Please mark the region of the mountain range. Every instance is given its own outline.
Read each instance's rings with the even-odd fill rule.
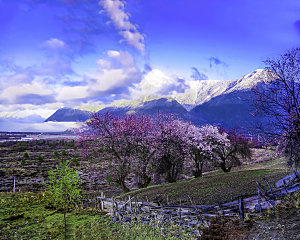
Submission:
[[[265,120],[264,116],[254,116],[253,112],[255,109],[251,100],[253,96],[252,89],[256,87],[258,83],[267,85],[275,77],[273,73],[268,70],[259,69],[236,80],[203,80],[195,82],[195,86],[187,90],[183,93],[178,94],[174,96],[144,96],[138,99],[132,100],[123,100],[107,106],[98,111],[101,113],[111,112],[116,115],[133,114],[146,114],[153,115],[164,112],[176,114],[184,120],[189,120],[197,124],[204,124],[206,123],[219,125],[228,128],[250,128],[254,127],[258,124],[262,124]],[[81,122],[86,120],[91,117],[92,112],[80,110],[80,109],[63,108],[58,110],[45,121],[65,121]]]
[[[48,118],[44,121],[47,122],[51,121],[54,122],[83,122],[90,118],[92,113],[92,112],[69,108],[60,108],[53,114]]]

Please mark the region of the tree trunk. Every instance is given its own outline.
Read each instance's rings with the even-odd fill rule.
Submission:
[[[64,239],[66,240],[66,233],[67,229],[66,216],[66,211],[64,211]]]
[[[172,168],[168,171],[166,180],[167,180],[168,183],[172,183],[176,182],[177,178],[178,172],[176,168],[176,165],[172,164],[171,167]]]
[[[193,171],[193,174],[195,178],[202,177],[203,163],[202,161],[202,163],[198,162],[196,162],[196,169],[197,170]]]
[[[223,172],[227,173],[228,171],[229,173],[232,167],[231,166],[227,168],[226,169],[225,162],[223,162],[219,164],[219,165],[223,171]]]
[[[130,189],[126,186],[125,181],[125,180],[121,180],[117,182],[121,185],[121,186],[124,193],[126,193],[130,192]]]
[[[138,183],[137,183],[139,188],[143,188],[147,187],[150,183],[151,181],[151,177],[150,177],[145,173],[143,173],[139,175],[138,178]]]

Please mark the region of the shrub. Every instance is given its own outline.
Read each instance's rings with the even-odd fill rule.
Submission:
[[[60,154],[56,151],[54,153],[55,157],[59,159],[60,158]]]
[[[77,158],[72,158],[71,162],[72,161],[73,164],[74,162],[75,166],[80,166],[80,164]]]
[[[23,156],[24,159],[29,159],[29,155],[26,151]]]
[[[70,169],[69,162],[65,159],[60,160],[60,166],[57,166],[55,170],[49,170],[49,180],[45,184],[50,192],[46,196],[57,209],[59,208],[63,210],[64,222],[65,236],[65,240],[66,238],[67,223],[66,222],[66,214],[70,207],[76,206],[77,202],[81,197],[81,191],[80,186],[82,182],[77,172],[71,168]]]
[[[68,155],[66,151],[64,150],[63,149],[62,154],[63,156],[67,156]]]
[[[38,160],[39,162],[43,162],[44,160],[42,156],[38,156]]]
[[[109,173],[106,178],[106,182],[110,185],[111,184],[113,180],[111,175]]]

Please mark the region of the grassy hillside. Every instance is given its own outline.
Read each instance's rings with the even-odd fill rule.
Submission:
[[[267,187],[264,177],[271,185],[288,174],[288,170],[286,169],[284,161],[280,159],[275,160],[244,165],[236,168],[230,173],[221,173],[219,170],[211,172],[207,172],[202,178],[193,178],[187,181],[163,185],[151,186],[147,188],[134,191],[127,194],[121,195],[121,197],[127,197],[128,195],[135,196],[141,199],[157,202],[173,204],[190,204],[190,198],[197,204],[216,204],[232,200],[244,195],[257,194],[257,189],[256,180]]]

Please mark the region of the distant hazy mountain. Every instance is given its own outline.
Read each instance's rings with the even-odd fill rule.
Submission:
[[[66,108],[63,108],[59,109],[53,114],[48,118],[44,121],[46,122],[50,121],[57,122],[83,122],[90,118],[90,117],[92,113],[88,111],[83,111],[78,109]]]
[[[140,99],[135,101],[131,101],[121,102],[123,103],[118,105],[107,107],[99,111],[99,113],[103,113],[110,112],[116,115],[134,114],[138,114],[155,115],[159,113],[170,113],[175,114],[186,120],[192,120],[193,116],[179,103],[175,100],[171,98],[166,98],[162,98],[154,99],[150,100],[149,98],[143,101]]]
[[[34,114],[32,115],[28,115],[30,116],[15,118],[17,117],[9,117],[11,116],[6,117],[2,117],[2,119],[0,116],[0,122],[6,122],[23,123],[40,123],[44,122],[45,119],[43,118],[39,115]]]

